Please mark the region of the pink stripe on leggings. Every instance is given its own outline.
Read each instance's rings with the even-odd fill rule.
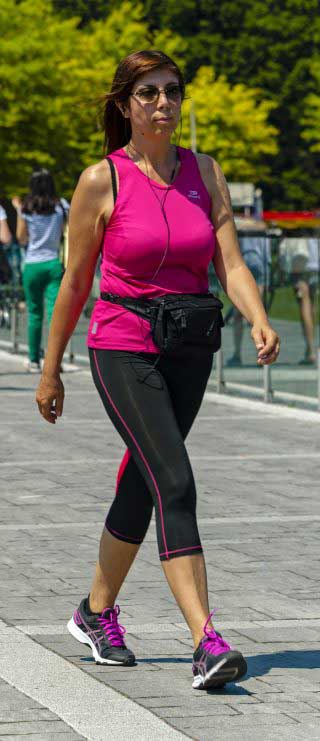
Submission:
[[[116,531],[110,527],[108,523],[106,521],[105,525],[106,529],[107,529],[113,534],[133,540],[134,540],[139,544],[141,544],[142,541],[141,538],[137,538],[130,536],[125,535]]]
[[[102,386],[106,394],[111,405],[124,426],[134,443],[148,471],[153,483],[158,497],[159,507],[161,522],[162,533],[164,545],[166,550],[164,555],[168,558],[168,552],[166,539],[165,535],[163,514],[162,507],[161,497],[159,489],[156,482],[149,465],[146,460],[142,451],[138,443],[133,434],[124,420],[116,406],[112,400],[110,395],[106,388],[101,375],[95,351],[93,351],[97,372]]]
[[[116,495],[117,495],[121,479],[123,475],[125,469],[131,456],[129,449],[127,449],[121,462],[118,473],[117,477],[116,486]]]
[[[201,544],[197,546],[189,547],[174,550],[168,551],[167,551],[164,553],[160,553],[160,556],[166,555],[167,556],[168,554],[180,552],[188,550],[192,550],[202,548]]]

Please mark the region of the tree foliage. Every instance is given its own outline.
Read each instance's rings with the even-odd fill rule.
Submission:
[[[313,63],[319,56],[320,28],[319,0],[178,0],[145,0],[146,17],[151,27],[168,28],[180,33],[187,40],[186,73],[190,82],[201,65],[211,65],[217,75],[224,74],[230,84],[240,83],[261,90],[261,99],[269,99],[277,103],[270,113],[270,121],[279,131],[279,145],[277,155],[266,155],[266,164],[271,165],[272,181],[263,183],[269,205],[276,207],[313,207],[319,203],[319,157],[314,148],[307,149],[303,132],[303,119],[307,97],[311,117],[316,109],[310,107],[310,97],[319,95],[317,79],[311,73]]]
[[[0,122],[0,134],[2,187],[24,189],[32,165],[41,164],[51,166],[60,188],[70,193],[81,169],[101,156],[103,136],[97,125],[96,99],[107,90],[120,58],[139,48],[160,48],[175,58],[184,70],[195,104],[200,149],[215,154],[231,179],[250,177],[264,188],[267,206],[294,208],[315,207],[319,202],[319,144],[320,18],[317,0],[162,0],[144,0],[138,4],[124,0],[0,0],[0,29],[1,39],[0,82],[3,112]],[[189,147],[188,114],[185,115],[183,142]]]
[[[310,93],[305,100],[305,112],[302,118],[302,123],[304,127],[302,134],[302,137],[309,143],[311,152],[320,152],[320,59],[312,65],[312,72],[317,83],[318,94]]]
[[[139,48],[151,48],[158,35],[160,45],[179,60],[184,50],[184,40],[167,31],[158,31],[152,36],[143,17],[143,6],[125,2],[104,20],[89,23],[84,29],[78,28],[79,18],[63,19],[54,12],[50,3],[45,0],[24,0],[18,4],[13,0],[0,0],[0,31],[2,38],[0,74],[3,109],[0,125],[0,136],[2,189],[9,192],[11,187],[20,192],[25,189],[33,166],[41,165],[50,167],[56,179],[59,190],[70,194],[82,169],[102,156],[103,134],[97,124],[97,102],[110,86],[117,64],[127,54]]]
[[[78,17],[79,21],[78,20],[79,27],[82,27],[92,20],[98,20],[106,18],[111,11],[119,4],[113,0],[53,0],[53,9],[65,17]]]
[[[231,87],[223,75],[216,77],[212,68],[204,66],[199,69],[193,81],[187,88],[188,97],[184,105],[183,122],[183,134],[181,142],[190,147],[190,102],[192,98],[197,125],[197,150],[213,155],[218,161],[228,178],[241,181],[255,181],[268,177],[268,167],[263,160],[263,155],[273,155],[277,152],[276,129],[268,123],[268,115],[275,104],[270,101],[260,101],[260,91],[248,88],[239,83]]]

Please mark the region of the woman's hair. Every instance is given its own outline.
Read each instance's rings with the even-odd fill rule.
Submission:
[[[131,135],[131,124],[129,119],[124,117],[116,104],[118,102],[126,104],[135,82],[142,75],[150,71],[164,67],[168,69],[177,76],[181,87],[182,99],[184,98],[185,90],[185,82],[181,71],[174,61],[168,56],[161,51],[153,50],[141,50],[133,53],[129,55],[120,62],[116,71],[111,87],[111,91],[104,96],[103,101],[103,123],[105,135],[104,144],[105,152],[110,153],[124,146],[129,142]]]
[[[44,168],[38,168],[33,171],[29,183],[29,192],[24,199],[22,208],[23,212],[30,214],[34,213],[48,215],[54,213],[56,205],[60,202],[56,195],[54,180],[50,172]]]

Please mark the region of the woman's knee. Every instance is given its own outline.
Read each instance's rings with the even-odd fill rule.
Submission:
[[[196,501],[195,483],[191,467],[188,463],[184,463],[184,464],[168,471],[167,472],[165,490],[165,504],[167,509],[182,512],[186,510],[190,511],[195,509]]]
[[[28,314],[29,324],[32,326],[37,326],[37,327],[41,325],[43,320],[43,309],[41,306],[33,304],[29,304],[27,303]]]
[[[113,501],[110,508],[105,522],[106,526],[114,535],[123,536],[122,539],[129,540],[129,542],[137,543],[143,541],[148,530],[153,510],[153,502],[151,496],[142,488],[140,492],[128,489],[124,494],[124,489],[120,489]]]
[[[309,291],[309,287],[306,281],[298,281],[295,285],[294,287],[295,293],[296,298],[299,302],[305,299],[310,295]]]

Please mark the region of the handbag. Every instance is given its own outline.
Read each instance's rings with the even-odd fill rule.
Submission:
[[[121,297],[114,294],[102,292],[100,296],[102,300],[118,304],[149,321],[153,340],[163,354],[181,353],[190,351],[215,353],[221,347],[221,329],[224,325],[222,313],[223,304],[217,297],[210,293],[196,294],[168,294],[150,299],[135,299],[128,297]]]

